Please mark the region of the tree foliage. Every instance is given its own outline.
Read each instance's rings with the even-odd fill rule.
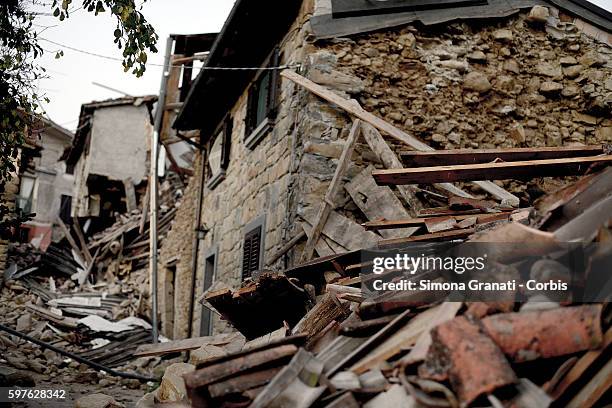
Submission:
[[[37,14],[32,9],[37,0],[0,0],[0,193],[5,192],[5,186],[13,172],[17,172],[19,148],[24,142],[30,125],[37,115],[42,113],[41,102],[47,99],[39,94],[36,88],[37,80],[45,75],[45,70],[36,62],[44,52],[38,42],[38,37],[33,25]],[[82,9],[94,15],[109,13],[116,21],[116,27],[111,37],[118,48],[122,50],[123,67],[126,72],[131,70],[138,78],[145,72],[148,52],[157,52],[156,45],[158,37],[153,28],[147,21],[134,0],[79,0],[76,6],[72,0],[55,0],[47,4],[52,15],[62,21],[69,17],[73,11]],[[8,216],[8,208],[0,201],[0,236],[6,231],[7,226],[15,224],[15,219]]]

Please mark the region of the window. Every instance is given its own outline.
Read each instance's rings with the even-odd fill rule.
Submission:
[[[214,249],[208,252],[205,256],[203,287],[203,293],[210,289],[213,283],[216,272],[217,262],[216,264],[218,248],[215,247]],[[200,336],[203,337],[212,335],[212,314],[210,310],[203,305],[200,326]]]
[[[242,280],[252,277],[254,272],[261,270],[263,266],[265,217],[263,215],[246,226],[243,250],[242,273]]]
[[[71,209],[72,203],[72,197],[67,195],[61,195],[60,208],[60,213],[59,215],[61,220],[67,225],[72,224]]]
[[[218,185],[221,181],[225,179],[225,175],[229,164],[231,147],[232,123],[232,118],[228,117],[223,123],[213,139],[208,156],[209,178],[207,185],[208,189],[212,189]]]
[[[17,205],[20,210],[22,214],[31,214],[35,209],[34,203],[36,194],[37,183],[36,182],[36,178],[24,175],[21,176],[20,189],[19,195],[17,198]]]
[[[261,70],[249,90],[248,102],[247,103],[245,143],[248,148],[252,148],[267,134],[271,127],[276,113],[278,98],[278,91],[279,75],[277,70]],[[280,63],[280,57],[279,50],[275,49],[268,61],[267,67],[278,66]]]

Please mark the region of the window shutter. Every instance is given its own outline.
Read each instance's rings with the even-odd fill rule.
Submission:
[[[260,261],[262,227],[260,226],[245,234],[243,253],[243,259],[242,278],[243,280],[252,276],[253,273],[259,269]]]
[[[270,118],[274,118],[276,114],[277,110],[279,95],[278,96],[279,91],[280,77],[279,70],[270,70],[270,81],[267,105],[267,116]],[[271,57],[269,67],[276,67],[280,66],[280,51],[278,47],[274,49]]]
[[[223,137],[224,137],[222,145],[221,166],[222,169],[227,169],[229,165],[231,148],[231,141],[233,121],[231,117],[228,117],[225,122],[224,127],[224,133]]]
[[[257,109],[258,97],[257,99],[258,91],[258,84],[256,81],[251,87],[249,91],[248,99],[247,104],[246,125],[246,129],[245,136],[246,137],[255,129],[256,125],[256,118],[254,113]]]

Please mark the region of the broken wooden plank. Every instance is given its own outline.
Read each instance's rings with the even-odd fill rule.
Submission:
[[[126,206],[128,213],[138,209],[138,206],[136,198],[136,194],[133,182],[131,178],[127,178],[122,181],[124,186],[126,203]]]
[[[210,385],[208,388],[209,393],[212,398],[219,398],[232,393],[241,393],[250,389],[259,387],[268,384],[273,377],[283,368],[281,367],[274,367],[264,370],[245,374],[231,378],[221,382]]]
[[[362,133],[371,149],[378,157],[381,162],[389,169],[400,169],[405,167],[375,127],[367,123],[362,123]],[[422,208],[422,204],[415,195],[416,189],[411,186],[398,186],[398,190],[403,196],[411,208],[417,211]],[[444,183],[440,184],[435,184],[437,188],[445,190],[450,193],[462,197],[470,198],[472,196],[459,188],[449,183]]]
[[[612,165],[612,155],[604,156],[541,160],[463,165],[426,167],[410,169],[392,170],[378,170],[373,172],[373,176],[379,185],[428,184],[446,182],[472,181],[484,178],[488,180],[498,180],[522,178],[549,177],[567,176],[584,174],[595,165]]]
[[[612,358],[605,365],[587,384],[584,388],[580,390],[576,396],[571,400],[567,406],[569,408],[591,408],[603,397],[606,392],[612,388]]]
[[[262,408],[270,406],[285,406],[305,408],[310,406],[324,391],[327,387],[313,387],[317,384],[323,368],[323,365],[314,358],[312,354],[301,348],[294,356],[289,364],[280,371],[262,392],[258,395],[250,406],[252,408]],[[307,382],[303,383],[302,379]]]
[[[601,226],[608,222],[612,213],[612,195],[609,195],[594,204],[579,215],[555,231],[554,234],[559,241],[566,242],[578,240],[589,242],[596,236]]]
[[[82,256],[87,259],[83,253],[83,252],[79,247],[73,237],[69,229],[60,217],[57,217],[56,220],[57,224],[59,225],[67,240],[77,256],[80,258]],[[83,263],[83,259],[77,259],[82,265]]]
[[[88,264],[88,266],[93,263],[94,258],[89,250],[84,234],[82,230],[79,222],[77,218],[73,218],[73,228],[76,234],[79,241],[82,252]]]
[[[355,363],[358,359],[367,354],[371,349],[387,339],[391,335],[402,326],[405,321],[412,316],[410,310],[405,310],[405,311],[384,327],[374,335],[369,338],[340,361],[333,367],[326,372],[326,376],[330,377],[347,365]]]
[[[329,324],[335,320],[344,320],[349,314],[349,303],[341,304],[334,294],[328,292],[298,323],[293,330],[293,333],[307,335],[307,347],[311,340]]]
[[[335,399],[325,406],[325,408],[359,408],[360,404],[357,401],[354,396],[351,392],[345,392],[340,396]]]
[[[362,227],[354,221],[335,211],[331,211],[327,221],[322,230],[323,235],[342,247],[346,251],[361,249],[368,246],[373,246],[381,238],[372,232],[364,231]],[[306,221],[312,225],[315,221],[312,217],[313,212],[307,212],[303,217]]]
[[[395,195],[390,188],[377,186],[371,174],[375,167],[369,166],[356,176],[355,176],[351,182],[345,185],[345,188],[358,208],[371,220],[382,217],[388,219],[405,218],[410,216],[400,201]],[[389,238],[405,236],[405,232],[385,230],[379,233],[385,238]]]
[[[295,237],[290,240],[284,245],[273,255],[266,262],[268,266],[272,265],[279,259],[288,252],[304,238],[307,236],[304,230],[301,230]]]
[[[416,138],[404,132],[387,122],[364,110],[357,101],[345,99],[333,92],[309,80],[290,70],[285,70],[281,72],[282,76],[303,87],[318,96],[334,104],[343,109],[347,112],[369,124],[381,131],[417,150],[422,151],[434,151],[434,149]],[[519,205],[519,199],[495,184],[487,181],[479,181],[475,183],[493,195],[497,198],[516,207]],[[464,195],[466,193],[458,194],[456,192],[450,191],[454,194],[459,195]],[[460,190],[453,186],[453,190]]]
[[[469,228],[465,229],[455,230],[449,231],[445,231],[422,235],[405,238],[396,238],[380,240],[378,243],[378,248],[387,248],[404,245],[405,243],[415,242],[440,241],[441,240],[445,241],[455,239],[462,239],[468,237],[477,231],[473,228]]]
[[[156,356],[193,350],[197,349],[205,345],[210,345],[223,346],[237,340],[236,335],[220,335],[216,336],[209,336],[172,341],[163,343],[140,345],[135,352],[134,356],[139,357]]]
[[[552,390],[549,390],[549,394],[556,400],[563,396],[566,391],[577,381],[579,380],[592,365],[597,360],[603,355],[605,355],[606,350],[612,345],[612,328],[609,328],[605,335],[604,344],[602,348],[598,350],[591,350],[584,354],[559,382]]]
[[[563,158],[597,156],[605,153],[603,146],[565,146],[561,147],[539,147],[517,148],[485,149],[459,149],[443,150],[434,152],[412,151],[399,152],[403,162],[407,168],[456,165],[486,163],[497,161],[510,162],[532,160],[557,159]]]
[[[426,217],[421,217],[419,218],[412,218],[393,220],[384,220],[367,222],[361,225],[367,230],[379,230],[411,227],[420,226],[424,226],[428,218]],[[452,216],[459,223],[465,220],[476,218],[476,224],[484,224],[486,223],[509,219],[511,213],[507,212],[499,212],[501,213],[483,214],[469,214]]]
[[[368,145],[372,151],[387,169],[403,168],[402,163],[382,136],[372,125],[365,123],[362,126],[362,134]],[[422,208],[422,204],[416,195],[416,189],[412,186],[397,186],[398,190],[408,205],[409,210],[411,215],[413,215]]]
[[[299,349],[294,345],[288,344],[273,348],[251,353],[222,363],[212,365],[195,371],[184,376],[186,387],[191,393],[199,387],[205,386],[226,378],[241,372],[252,369],[271,363],[284,360],[294,355]]]
[[[457,222],[455,218],[448,216],[444,217],[435,217],[429,218],[425,220],[425,225],[429,233],[436,233],[455,229],[457,226]]]
[[[428,309],[417,315],[408,321],[403,327],[398,330],[378,346],[370,350],[369,353],[351,367],[350,370],[358,374],[362,374],[371,369],[377,368],[384,362],[403,351],[410,349],[417,341],[423,332],[431,330],[431,324],[438,315],[441,306],[437,306]]]
[[[355,120],[346,141],[335,172],[326,194],[313,224],[313,228],[304,248],[300,260],[302,262],[309,261],[313,256],[316,244],[321,234],[329,216],[335,205],[334,200],[339,190],[342,178],[348,168],[355,145],[360,133],[360,120]]]

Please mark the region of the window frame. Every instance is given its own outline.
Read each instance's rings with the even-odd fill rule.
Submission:
[[[245,135],[244,142],[247,148],[254,149],[259,142],[267,135],[273,126],[277,115],[279,101],[280,77],[278,70],[260,70],[257,74],[249,87],[246,107],[245,122]],[[260,94],[258,92],[261,80],[269,75],[268,93],[266,97],[266,116],[258,123],[254,123],[253,116],[258,109],[259,105],[258,103]],[[281,55],[279,47],[275,47],[262,66],[263,67],[275,67],[280,65],[281,59]]]
[[[228,169],[231,157],[231,142],[233,126],[233,119],[231,115],[227,115],[219,126],[218,126],[213,134],[216,137],[210,141],[208,148],[209,152],[206,156],[206,165],[208,165],[208,159],[210,155],[210,151],[216,141],[217,136],[223,137],[222,144],[220,170],[218,174],[212,176],[212,168],[211,171],[211,176],[207,182],[206,187],[211,190],[221,183],[225,178],[227,169]]]
[[[214,245],[209,249],[204,252],[203,272],[202,281],[202,292],[203,294],[213,286],[218,273],[219,255],[219,250],[218,245]],[[213,327],[213,313],[206,306],[202,305],[200,321],[200,337],[212,335]],[[210,258],[213,258],[210,284],[207,288],[206,284],[207,272]],[[206,331],[203,331],[203,325],[205,318],[205,316],[208,317],[208,327]]]
[[[243,281],[248,278],[252,278],[255,271],[262,270],[265,264],[264,260],[265,250],[266,222],[266,215],[264,214],[254,219],[245,226],[243,230],[243,244],[242,248],[241,271],[241,280]],[[258,267],[254,270],[245,271],[245,246],[247,237],[258,229],[260,227],[259,248],[259,252]]]

